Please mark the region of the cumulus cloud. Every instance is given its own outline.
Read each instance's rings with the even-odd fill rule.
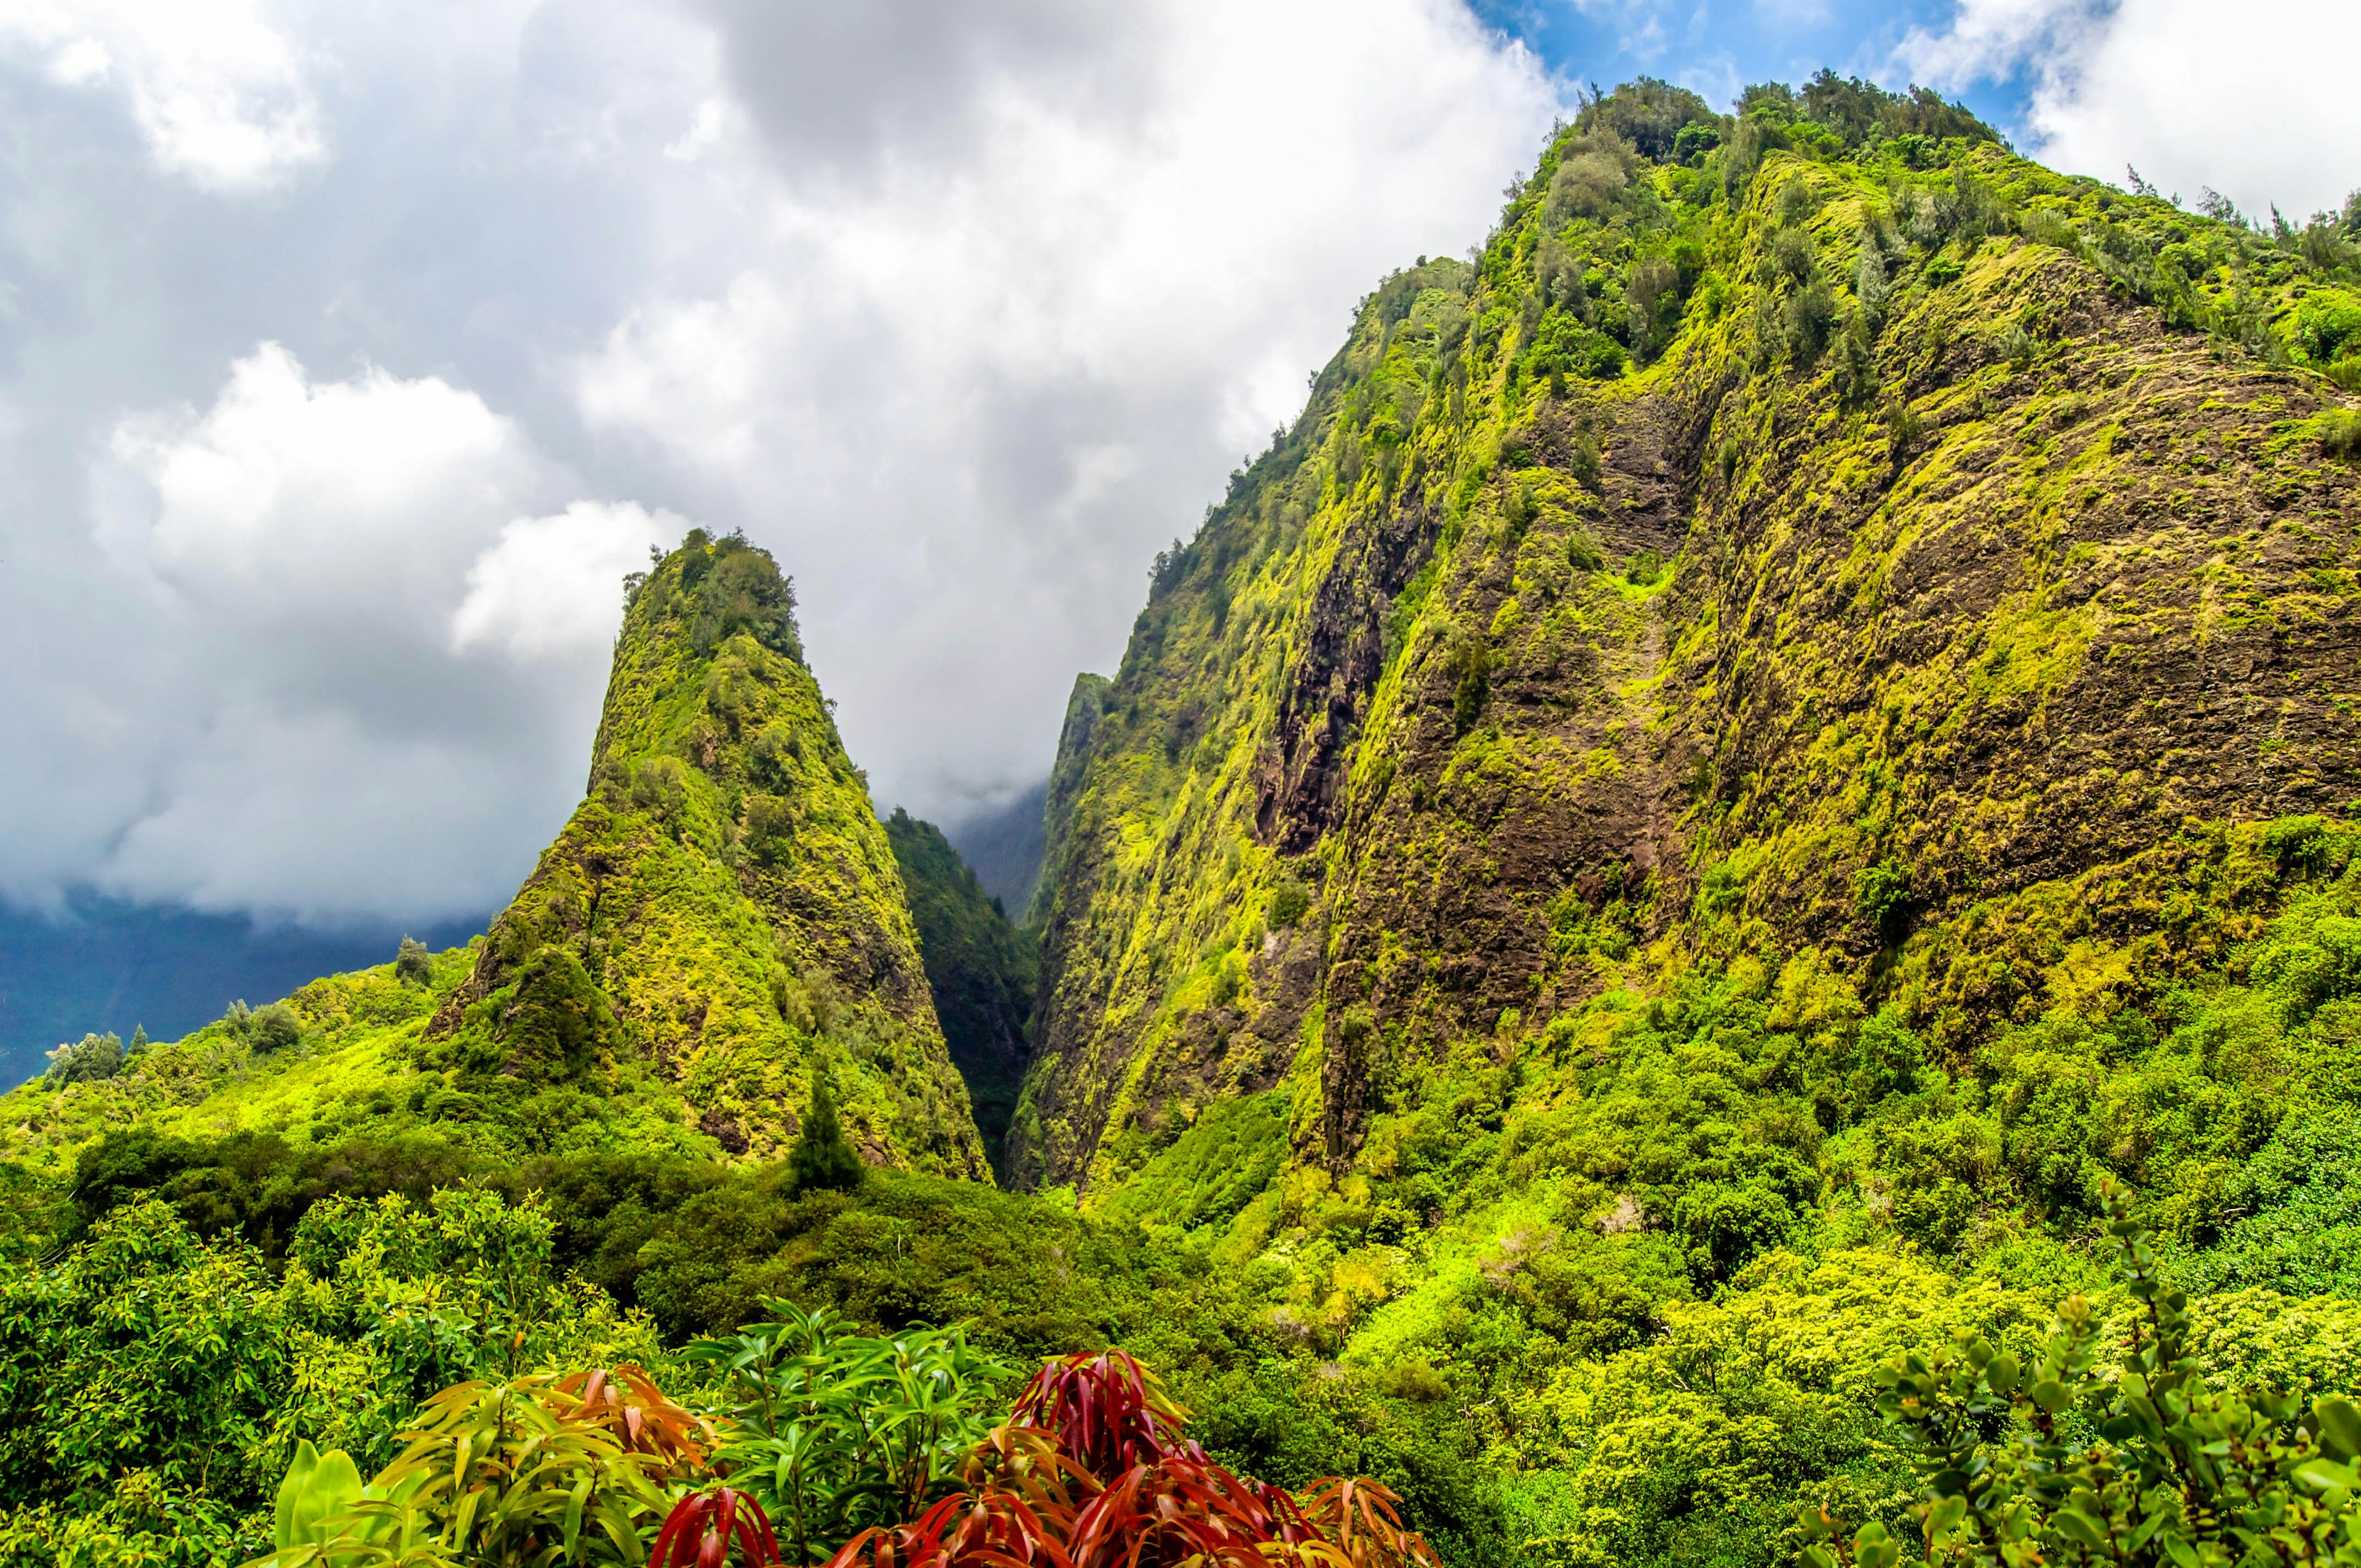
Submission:
[[[529,660],[578,661],[602,653],[615,631],[613,607],[623,576],[648,565],[650,547],[671,547],[689,530],[686,519],[660,510],[653,513],[636,504],[576,501],[556,516],[514,520],[503,527],[498,542],[476,559],[467,571],[467,595],[451,620],[451,646],[456,653],[488,648]]]
[[[239,194],[275,187],[329,156],[325,126],[304,50],[287,33],[269,24],[256,0],[10,0],[0,7],[0,41],[40,56],[52,81],[72,87],[118,90],[125,97],[156,167],[211,190]]]
[[[0,897],[38,901],[71,888],[310,920],[482,914],[505,898],[578,798],[624,573],[694,522],[767,545],[798,580],[808,650],[880,800],[948,818],[1045,772],[1070,680],[1118,658],[1156,548],[1192,528],[1229,469],[1299,409],[1305,376],[1337,346],[1354,302],[1390,268],[1478,240],[1561,105],[1537,60],[1481,28],[1456,0],[966,5],[930,0],[761,6],[732,0],[433,0],[396,10],[300,0],[0,0],[0,174],[12,194],[0,244],[0,719],[19,765],[0,776]]]
[[[2231,14],[2205,0],[1962,0],[1947,27],[1914,29],[1896,52],[1897,66],[1949,88],[2029,76],[2028,152],[2059,167],[2121,183],[2127,163],[2161,188],[2193,196],[2209,185],[2257,214],[2276,204],[2294,215],[2336,207],[2361,179],[2350,149],[2361,145],[2361,96],[2303,75],[2307,63],[2352,59],[2361,49],[2361,10],[2337,0],[2268,0]]]
[[[725,77],[759,137],[739,155],[749,222],[725,283],[702,291],[657,288],[576,367],[575,397],[584,422],[738,518],[799,575],[815,664],[842,703],[848,738],[887,798],[949,814],[1042,771],[1073,672],[1113,663],[1142,595],[1145,563],[1219,491],[1224,474],[1299,410],[1305,374],[1334,350],[1351,303],[1389,269],[1479,239],[1495,213],[1500,179],[1532,156],[1559,104],[1537,60],[1439,0],[1270,7],[1249,0],[1107,7],[1042,1],[994,8],[903,0],[873,5],[716,6]]]
[[[315,384],[286,348],[269,341],[232,367],[225,388],[203,414],[188,408],[126,419],[109,441],[112,456],[145,482],[154,500],[131,517],[103,516],[106,540],[125,559],[200,604],[212,620],[320,623],[349,637],[356,614],[380,620],[380,633],[412,636],[448,585],[449,569],[545,481],[529,438],[475,395],[431,376],[404,381],[371,366],[351,379]]]
[[[142,786],[85,877],[102,891],[133,898],[307,918],[366,913],[423,918],[478,910],[514,885],[517,844],[546,833],[579,788],[579,741],[594,713],[625,573],[686,529],[684,519],[628,503],[577,500],[556,510],[538,510],[567,482],[518,424],[440,377],[401,378],[367,365],[346,379],[317,380],[280,345],[266,343],[236,362],[209,406],[137,413],[118,422],[93,477],[103,546],[125,582],[144,587],[170,659],[136,705],[152,725],[131,762]]]

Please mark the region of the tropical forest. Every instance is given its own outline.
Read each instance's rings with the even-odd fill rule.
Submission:
[[[993,895],[935,823],[878,807],[807,658],[792,558],[699,527],[631,573],[579,805],[488,930],[247,1002],[176,1040],[87,1033],[0,1104],[0,1563],[90,1568],[1714,1568],[2361,1563],[2361,198],[2301,221],[2051,171],[1953,100],[1825,72],[1717,105],[1653,77],[1583,93],[1465,255],[1409,258],[1368,290],[1301,409],[1153,564],[1118,667],[1075,678],[1049,772],[1029,899]]]

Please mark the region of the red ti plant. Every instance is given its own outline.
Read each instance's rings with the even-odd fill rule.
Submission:
[[[1301,1498],[1213,1464],[1182,1431],[1187,1414],[1136,1360],[1118,1351],[1052,1360],[1027,1385],[1008,1424],[995,1430],[968,1467],[967,1487],[900,1528],[862,1531],[831,1558],[829,1568],[1172,1568],[1224,1562],[1261,1568],[1286,1563],[1325,1568],[1433,1568],[1435,1560],[1422,1538],[1401,1527],[1393,1494],[1372,1481],[1323,1480]]]
[[[1021,1391],[1012,1412],[1011,1423],[1039,1429],[1054,1435],[1060,1451],[1090,1474],[1103,1479],[1115,1477],[1137,1464],[1177,1456],[1203,1461],[1202,1448],[1181,1434],[1189,1413],[1165,1392],[1159,1380],[1127,1353],[1110,1349],[1096,1355],[1079,1354],[1048,1361]]]
[[[668,1515],[657,1536],[647,1568],[727,1568],[734,1557],[739,1568],[774,1568],[783,1562],[771,1526],[759,1506],[743,1494],[723,1485],[683,1497]]]

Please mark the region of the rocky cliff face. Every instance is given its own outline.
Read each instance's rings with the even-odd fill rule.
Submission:
[[[2332,225],[2274,239],[2017,160],[1970,124],[1844,128],[1771,111],[1723,121],[1684,94],[1621,93],[1552,143],[1477,262],[1422,261],[1373,293],[1294,429],[1234,482],[1201,535],[1166,566],[1100,710],[1048,884],[1037,1062],[1010,1140],[1017,1177],[1111,1190],[1218,1102],[1281,1086],[1298,1166],[1351,1170],[1376,1114],[1413,1105],[1439,1064],[1473,1053],[1499,1060],[1608,992],[1663,993],[1701,969],[1760,968],[1774,1015],[1886,1009],[1957,1062],[1996,1028],[2061,1008],[2100,1019],[2214,961],[2277,896],[2271,881],[2217,876],[2235,824],[2344,810],[2361,790],[2354,711],[2356,471],[2331,317],[2349,301],[2350,240]]]
[[[588,795],[484,941],[472,975],[443,1005],[427,1031],[428,1059],[462,1074],[540,1083],[597,1082],[625,1059],[647,1065],[681,1097],[684,1117],[730,1154],[774,1154],[792,1136],[814,1072],[830,1072],[848,1132],[870,1161],[976,1177],[986,1172],[965,1089],[945,1051],[895,855],[799,650],[790,587],[764,551],[697,533],[633,585],[595,749]]]

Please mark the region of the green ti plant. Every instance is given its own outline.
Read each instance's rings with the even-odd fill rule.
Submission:
[[[1971,1335],[1934,1356],[1904,1355],[1879,1370],[1880,1409],[1911,1442],[1923,1486],[1913,1531],[1870,1520],[1848,1538],[1824,1509],[1806,1508],[1801,1520],[1809,1568],[1916,1568],[1921,1564],[2155,1568],[2270,1568],[2295,1563],[2361,1564],[2360,1410],[2341,1396],[2320,1397],[2306,1412],[2299,1397],[2260,1388],[2213,1388],[2191,1354],[2186,1296],[2162,1281],[2153,1238],[2131,1217],[2125,1195],[2110,1181],[2103,1193],[2119,1269],[2136,1310],[2114,1344],[2090,1303],[2078,1295],[2065,1301],[2037,1354],[2024,1359]]]
[[[733,1335],[696,1342],[685,1356],[719,1374],[730,1417],[717,1459],[738,1486],[776,1518],[797,1563],[820,1560],[840,1541],[866,1527],[908,1519],[956,1486],[961,1462],[990,1430],[1000,1388],[1014,1379],[1016,1370],[969,1346],[961,1328],[913,1329],[882,1338],[852,1335],[838,1314],[765,1300],[776,1321],[747,1324]]]
[[[654,1529],[665,1541],[708,1533],[711,1497],[694,1492],[674,1498],[707,1464],[711,1435],[703,1423],[666,1399],[641,1368],[628,1365],[559,1376],[544,1373],[502,1383],[466,1382],[445,1389],[425,1405],[401,1454],[365,1487],[350,1457],[302,1443],[277,1497],[273,1552],[247,1568],[545,1568],[561,1563],[643,1562],[642,1536]],[[759,1551],[766,1528],[749,1530],[740,1562],[752,1566],[777,1562]],[[670,1504],[669,1534],[655,1524]]]

